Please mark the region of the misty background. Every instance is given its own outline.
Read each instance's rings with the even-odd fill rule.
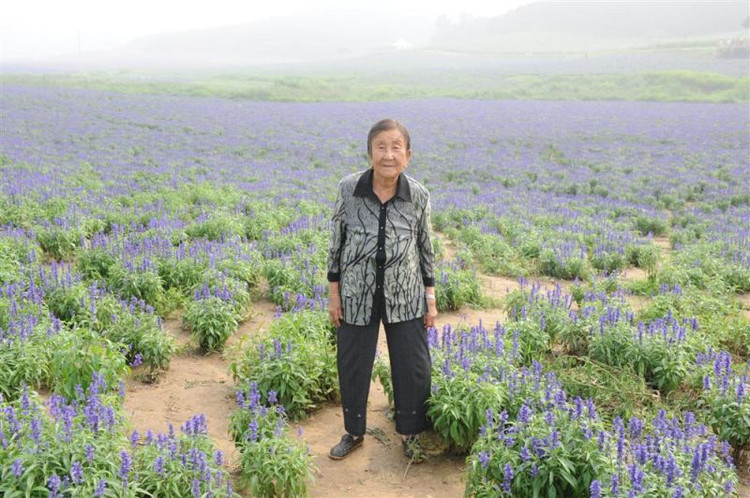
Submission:
[[[457,57],[501,55],[518,57],[563,54],[587,57],[603,51],[664,47],[681,48],[700,47],[717,48],[720,41],[747,37],[750,15],[750,3],[742,1],[684,2],[531,2],[511,2],[499,2],[498,10],[508,12],[494,16],[478,16],[454,6],[452,14],[440,13],[440,3],[436,3],[432,13],[416,9],[381,8],[375,3],[366,8],[344,7],[304,8],[300,11],[251,21],[198,29],[156,32],[125,41],[113,39],[124,35],[113,32],[109,41],[102,34],[94,35],[96,22],[86,30],[67,30],[67,44],[54,39],[48,44],[31,33],[23,34],[23,23],[3,21],[2,55],[4,72],[45,69],[56,70],[85,70],[141,68],[198,68],[241,67],[267,64],[352,63],[363,59],[407,53],[411,64],[419,53],[428,59],[441,58],[452,65]],[[158,19],[153,19],[140,30],[158,30]],[[96,41],[93,45],[108,48],[89,50],[91,35]],[[118,15],[117,10],[110,10],[107,19]]]

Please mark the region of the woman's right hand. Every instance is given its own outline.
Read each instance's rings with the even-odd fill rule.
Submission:
[[[338,289],[338,284],[336,281],[335,286],[331,284],[329,291],[329,301],[328,306],[331,323],[337,328],[341,326],[341,321],[343,317],[341,302],[341,298]]]

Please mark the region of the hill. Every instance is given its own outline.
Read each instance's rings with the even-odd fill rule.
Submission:
[[[737,35],[745,31],[750,8],[747,2],[589,2],[548,2],[542,1],[520,7],[503,16],[491,18],[466,19],[456,25],[444,21],[440,22],[431,47],[446,50],[490,52],[561,52],[579,50],[605,50],[619,48],[630,48],[667,42],[698,43],[714,43],[717,38],[730,34]]]

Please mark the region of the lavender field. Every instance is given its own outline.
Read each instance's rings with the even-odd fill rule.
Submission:
[[[15,496],[233,496],[239,492],[262,496],[314,494],[312,456],[290,425],[337,399],[335,351],[325,309],[327,226],[338,179],[367,167],[365,134],[374,121],[395,116],[411,130],[413,155],[408,172],[430,189],[439,256],[438,305],[443,313],[480,308],[498,323],[448,324],[431,332],[434,386],[429,412],[436,436],[454,453],[464,454],[466,494],[479,496],[739,496],[750,473],[750,298],[750,115],[746,104],[591,101],[404,100],[373,103],[275,103],[205,97],[133,94],[55,87],[4,85],[0,111],[0,495]],[[165,427],[165,435],[134,433],[122,408],[125,379],[156,383],[183,349],[162,323],[179,315],[196,351],[217,355],[260,301],[276,305],[278,317],[229,360],[239,403],[229,428],[240,458],[230,463],[215,446],[199,413],[178,431]],[[489,276],[518,280],[518,289],[496,297],[481,282]]]

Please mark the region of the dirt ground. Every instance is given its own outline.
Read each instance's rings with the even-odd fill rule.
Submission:
[[[387,415],[388,407],[387,399],[379,384],[371,383],[368,412],[368,431],[375,433],[367,436],[364,445],[342,461],[334,461],[326,457],[330,448],[337,443],[343,430],[341,407],[334,403],[328,404],[298,424],[314,456],[315,478],[309,489],[312,497],[357,497],[380,498],[392,497],[451,498],[463,496],[465,484],[462,480],[465,458],[437,451],[423,464],[411,465],[403,454],[400,439]],[[150,385],[139,380],[139,371],[135,370],[126,386],[125,406],[133,427],[143,434],[149,429],[155,432],[166,432],[168,422],[177,428],[194,414],[202,413],[206,415],[210,435],[227,456],[228,465],[233,469],[239,456],[228,433],[229,417],[235,408],[234,383],[229,371],[230,358],[240,353],[246,338],[266,328],[273,319],[276,307],[266,300],[254,304],[254,314],[230,340],[224,354],[200,355],[191,345],[189,335],[181,329],[179,316],[165,320],[165,328],[176,337],[180,347],[180,353],[173,358],[169,369]],[[445,325],[475,325],[481,321],[487,328],[506,318],[503,309],[467,310],[439,315],[436,325],[439,331]],[[483,292],[499,301],[509,292],[520,287],[517,280],[501,277],[481,276]],[[738,496],[750,497],[750,482],[745,482]],[[643,278],[638,270],[628,270],[626,278]],[[556,281],[541,280],[543,289],[553,289]],[[380,349],[385,352],[385,333],[380,332]],[[750,296],[741,297],[745,309],[750,308]],[[571,282],[560,282],[565,291],[569,291]]]

